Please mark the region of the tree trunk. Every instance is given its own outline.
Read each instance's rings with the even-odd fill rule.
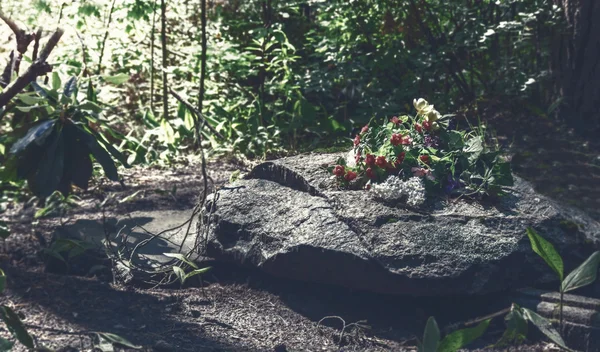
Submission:
[[[162,57],[162,85],[163,97],[162,95],[163,103],[163,119],[168,120],[169,107],[168,104],[168,85],[167,66],[168,52],[167,48],[166,27],[166,0],[161,0],[161,35]]]
[[[566,25],[554,40],[553,57],[551,68],[556,80],[557,92],[564,100],[559,112],[561,116],[566,117],[573,126],[583,131],[592,133],[600,131],[600,20],[600,2],[596,0],[553,0],[560,7],[565,19]]]

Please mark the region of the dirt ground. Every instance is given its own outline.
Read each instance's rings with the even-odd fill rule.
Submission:
[[[118,217],[135,210],[192,209],[202,186],[199,165],[194,164],[173,169],[137,168],[125,170],[125,187],[101,181],[80,194],[80,205],[69,211],[65,217],[52,217],[33,221],[34,208],[18,204],[1,216],[9,223],[12,234],[0,247],[0,265],[8,276],[7,288],[0,300],[20,313],[27,327],[39,344],[62,351],[90,351],[93,332],[111,332],[126,338],[146,351],[415,351],[416,336],[421,336],[426,319],[434,314],[441,326],[473,318],[473,312],[495,312],[510,304],[503,297],[480,299],[451,297],[443,299],[406,298],[376,295],[333,287],[275,279],[254,271],[213,263],[213,270],[205,276],[202,287],[194,280],[184,288],[174,287],[152,288],[139,284],[123,286],[113,284],[110,275],[80,276],[47,272],[42,250],[49,244],[56,227],[81,219],[101,218],[100,205],[105,201],[105,215]],[[514,150],[515,171],[532,180],[540,191],[582,208],[598,219],[600,215],[600,146],[591,141],[579,140],[552,123],[536,124],[527,128],[514,128],[512,115],[496,115],[491,122],[497,128],[502,141]],[[215,187],[226,182],[232,172],[248,167],[230,160],[217,160],[207,166]],[[486,338],[470,348],[476,350],[492,344],[504,330],[502,319],[496,319]],[[516,351],[554,350],[551,344],[534,342],[512,349]],[[119,202],[138,191],[138,196],[131,201]],[[9,337],[8,331],[2,326],[0,336]]]

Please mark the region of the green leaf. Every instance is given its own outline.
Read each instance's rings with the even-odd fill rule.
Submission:
[[[118,73],[120,74],[109,76],[102,76],[102,77],[105,81],[113,84],[118,85],[122,84],[126,82],[130,79],[130,75],[123,73]]]
[[[600,264],[600,251],[596,251],[583,263],[569,274],[562,282],[561,287],[561,292],[566,292],[571,291],[576,289],[590,284],[594,282],[597,277],[598,267]]]
[[[198,266],[192,261],[184,255],[180,253],[163,253],[165,256],[177,259],[187,264],[195,269],[198,269]]]
[[[12,334],[16,337],[19,342],[28,348],[33,349],[34,347],[34,343],[32,338],[27,331],[25,327],[17,314],[13,310],[8,307],[4,305],[0,307],[0,315],[2,319]]]
[[[47,248],[45,248],[41,251],[44,253],[49,256],[53,257],[64,263],[68,265],[68,264],[64,257],[55,249]],[[36,213],[36,218],[40,217],[41,216],[37,216],[38,214]],[[44,214],[40,215],[43,216],[43,215]]]
[[[173,266],[173,272],[176,274],[180,281],[182,285],[183,285],[186,279],[186,275],[184,270],[180,267],[176,266]]]
[[[12,154],[17,154],[21,152],[34,142],[40,146],[44,144],[46,139],[51,133],[53,128],[57,121],[55,118],[51,120],[46,120],[39,123],[29,129],[25,136],[21,138],[11,147],[10,152]]]
[[[509,162],[499,162],[494,164],[492,173],[495,179],[495,184],[505,186],[511,186],[515,183],[512,174],[511,167]]]
[[[88,186],[89,179],[91,178],[93,171],[93,165],[90,156],[91,152],[87,146],[78,137],[78,133],[75,126],[76,125],[68,124],[63,128],[65,143],[65,168],[63,180],[59,189],[60,190],[65,189],[70,190],[71,183],[80,188],[86,190]]]
[[[522,343],[525,339],[527,334],[528,329],[527,322],[523,316],[521,308],[514,303],[512,308],[505,318],[507,328],[498,342],[493,347],[506,347],[514,344],[518,344]]]
[[[14,345],[14,342],[8,340],[1,337],[0,338],[0,352],[4,352],[11,351]]]
[[[211,267],[205,267],[207,268],[197,269],[192,271],[186,274],[185,277],[186,280],[191,277],[198,275],[201,275],[211,270]]]
[[[0,221],[0,238],[5,239],[10,235],[10,232],[8,227],[6,223],[2,221]]]
[[[103,148],[100,145],[96,139],[79,126],[74,126],[76,127],[77,135],[81,140],[88,147],[95,159],[99,162],[108,178],[113,181],[119,181],[119,178],[116,166],[107,151]]]
[[[129,168],[131,167],[122,153],[117,150],[113,145],[104,138],[104,136],[97,132],[91,129],[90,128],[89,132],[96,137],[96,138],[107,150],[111,155],[121,163],[124,167]]]
[[[35,81],[34,80],[31,84],[37,94],[45,98],[50,102],[53,103],[57,103],[58,99],[56,92],[51,92],[48,88],[44,87]]]
[[[6,282],[6,276],[3,270],[1,268],[0,270],[0,293],[4,291],[5,290]]]
[[[112,333],[100,332],[95,332],[101,341],[103,339],[111,343],[129,348],[136,349],[140,349],[143,347],[141,346],[135,345],[126,339],[118,335]]]
[[[55,138],[46,149],[38,167],[38,169],[34,178],[29,180],[29,185],[32,192],[41,198],[45,198],[54,192],[57,188],[59,183],[62,178],[64,169],[64,140],[62,132],[59,130]]]
[[[52,90],[54,91],[58,91],[60,88],[62,84],[59,74],[57,72],[53,72],[52,75]]]
[[[73,76],[69,78],[69,79],[65,84],[63,88],[63,95],[66,97],[70,97],[73,93],[77,87],[77,78],[74,76]]]
[[[451,150],[462,149],[464,145],[463,139],[463,135],[461,132],[455,131],[449,131],[448,134],[448,146]]]
[[[99,113],[103,111],[102,107],[101,107],[97,104],[94,102],[90,100],[89,100],[77,106],[81,110],[90,111],[94,113]]]
[[[527,228],[527,234],[531,243],[532,248],[534,252],[538,254],[559,277],[560,281],[563,281],[564,276],[564,272],[563,263],[562,259],[552,244],[539,235],[531,228]]]
[[[454,352],[470,343],[480,337],[485,332],[488,327],[490,323],[491,319],[487,319],[475,327],[455,331],[447,335],[441,342],[437,350],[439,352]]]
[[[564,341],[557,330],[553,327],[550,321],[534,312],[526,308],[522,308],[523,312],[523,316],[528,320],[532,322],[538,329],[552,341],[561,347],[569,351],[572,351],[566,345]]]
[[[424,333],[422,344],[423,348],[423,352],[436,352],[440,341],[440,332],[436,321],[434,317],[430,317],[427,322]]]
[[[463,152],[467,153],[470,164],[474,164],[480,156],[483,151],[483,140],[481,136],[477,136],[472,138],[467,141],[465,147],[463,148]]]
[[[29,93],[18,94],[17,97],[20,100],[24,103],[30,106],[33,106],[46,101],[46,99],[42,97],[31,95],[35,93]]]

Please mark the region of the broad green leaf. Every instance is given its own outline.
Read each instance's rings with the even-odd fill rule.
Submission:
[[[463,148],[464,144],[463,139],[463,135],[461,132],[455,131],[449,131],[448,134],[448,144],[450,149],[454,150]]]
[[[18,94],[17,97],[20,100],[24,103],[30,106],[33,106],[46,101],[46,99],[42,97],[32,95],[30,95],[35,93],[33,93],[25,93],[21,94]]]
[[[43,86],[36,81],[32,81],[31,84],[37,94],[45,98],[50,102],[53,103],[57,103],[58,99],[58,97],[57,92],[50,91],[48,88]]]
[[[127,339],[120,336],[112,333],[100,332],[96,332],[96,333],[100,339],[104,339],[110,342],[110,343],[134,349],[140,349],[143,347],[141,346],[135,345],[129,341]]]
[[[436,321],[434,317],[430,317],[427,322],[424,333],[422,344],[423,348],[423,352],[436,352],[440,341],[440,332]]]
[[[20,343],[29,348],[32,349],[34,348],[34,343],[32,338],[27,331],[25,327],[19,317],[12,309],[4,305],[0,307],[0,315],[2,319],[5,323],[10,332],[15,336]]]
[[[441,342],[437,350],[439,352],[454,352],[470,343],[480,337],[485,332],[488,327],[490,323],[491,319],[487,319],[475,327],[455,331],[447,335]]]
[[[121,163],[124,167],[129,168],[131,167],[127,160],[122,153],[117,150],[113,145],[104,138],[104,136],[97,132],[89,128],[89,132],[96,137],[96,138],[107,150],[111,155]]]
[[[95,138],[80,127],[75,125],[75,129],[77,132],[77,136],[84,142],[91,152],[95,159],[99,162],[108,178],[113,181],[119,181],[118,173],[115,165],[113,161],[108,153],[98,142]]]
[[[184,255],[180,253],[163,253],[165,256],[177,259],[189,265],[195,269],[198,269],[198,266],[192,261]]]
[[[37,197],[45,198],[51,195],[56,190],[63,175],[64,167],[64,140],[62,132],[60,129],[54,140],[47,147],[44,153],[44,157],[40,161],[37,172],[34,178],[28,181],[30,188]]]
[[[89,100],[88,100],[83,103],[79,105],[78,106],[79,109],[93,112],[94,113],[99,113],[103,111],[102,107],[101,107],[97,104],[96,103]]]
[[[53,72],[52,75],[52,81],[51,79],[52,85],[52,90],[54,91],[58,91],[60,88],[62,84],[59,74],[57,72]]]
[[[113,84],[118,85],[122,84],[126,82],[130,79],[130,75],[123,73],[118,73],[120,74],[109,76],[102,76],[105,81]]]
[[[191,277],[198,275],[201,275],[211,270],[211,267],[205,267],[207,268],[197,269],[192,271],[186,274],[185,277],[186,280]]]
[[[508,162],[497,162],[493,167],[493,173],[495,180],[495,184],[503,186],[512,186],[514,183],[510,163]]]
[[[499,341],[493,347],[506,347],[511,345],[518,344],[522,343],[525,339],[527,334],[528,329],[527,322],[523,316],[521,308],[514,303],[512,308],[505,318],[506,325],[506,329]]]
[[[186,275],[184,270],[180,267],[176,266],[173,266],[173,271],[177,276],[179,279],[181,284],[183,285],[186,279]]]
[[[6,223],[2,221],[0,221],[0,238],[5,239],[10,235],[10,232],[8,227]]]
[[[74,76],[72,76],[65,84],[63,88],[63,95],[66,97],[71,97],[71,96],[77,87],[77,78]]]
[[[47,248],[45,248],[41,251],[47,255],[51,256],[68,265],[68,264],[64,257],[55,249]]]
[[[478,136],[472,138],[467,141],[465,146],[463,149],[464,152],[469,154],[468,157],[470,164],[474,164],[477,160],[483,151],[483,141],[482,137]]]
[[[526,308],[522,308],[523,312],[523,316],[529,321],[530,321],[545,335],[552,341],[561,347],[569,351],[571,351],[566,345],[564,341],[557,330],[553,327],[551,322],[545,318],[539,315],[535,312]]]
[[[17,154],[21,152],[34,142],[38,145],[42,146],[49,135],[50,135],[57,121],[55,118],[51,120],[46,120],[37,124],[33,127],[29,129],[25,136],[21,138],[11,147],[10,152],[12,154]]]
[[[4,291],[5,290],[6,282],[6,276],[3,270],[1,268],[0,270],[0,293]]]
[[[21,106],[16,106],[15,108],[20,111],[23,112],[30,112],[36,109],[42,108],[44,106],[35,105],[37,106],[29,106],[25,107]]]
[[[531,228],[527,228],[527,234],[530,240],[532,248],[539,256],[543,258],[550,268],[558,275],[561,282],[563,281],[564,276],[564,272],[563,263],[562,259],[552,244],[536,233],[536,231]]]
[[[598,267],[600,264],[600,251],[596,251],[583,263],[569,274],[562,282],[561,287],[561,292],[566,292],[571,291],[576,289],[590,284],[594,282],[597,277]]]
[[[176,142],[175,132],[173,128],[169,122],[167,120],[163,119],[161,122],[161,128],[164,134],[164,141],[168,144],[172,144]]]

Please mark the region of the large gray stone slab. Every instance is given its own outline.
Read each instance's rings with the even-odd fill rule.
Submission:
[[[411,209],[374,200],[367,190],[337,190],[326,168],[342,154],[307,154],[264,163],[254,168],[247,177],[220,190],[209,234],[208,256],[257,268],[276,276],[313,282],[342,285],[351,288],[384,293],[434,296],[483,294],[526,287],[555,280],[555,275],[531,249],[525,230],[530,225],[556,246],[564,258],[567,269],[581,263],[600,243],[600,224],[579,210],[563,206],[535,192],[528,183],[517,177],[514,187],[508,189],[506,195],[494,201],[479,202],[463,200],[453,201],[438,199],[432,200],[423,209]]]

